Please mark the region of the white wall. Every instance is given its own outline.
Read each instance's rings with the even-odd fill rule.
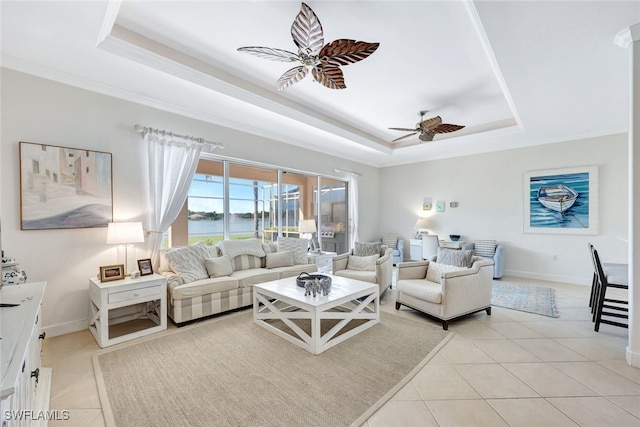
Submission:
[[[0,175],[2,202],[0,213],[2,220],[2,248],[19,262],[31,281],[48,281],[43,304],[43,326],[50,336],[88,328],[88,277],[96,275],[99,266],[116,263],[116,248],[106,245],[106,228],[61,230],[20,231],[19,178],[19,141],[30,142],[112,152],[113,165],[114,220],[146,220],[145,194],[147,186],[144,147],[139,134],[132,127],[139,124],[224,142],[227,147],[220,153],[226,156],[334,176],[334,167],[360,172],[360,212],[366,212],[360,223],[362,237],[371,238],[378,235],[378,210],[368,208],[378,205],[378,169],[347,160],[272,141],[106,96],[8,70],[2,69],[2,123],[0,151],[1,171]],[[143,244],[137,250],[138,259],[147,254]]]
[[[421,206],[424,196],[446,201],[446,210],[442,214],[430,210],[431,231],[446,239],[449,234],[461,234],[463,240],[494,239],[505,246],[505,275],[590,285],[593,270],[587,249],[587,242],[592,242],[608,262],[627,262],[627,135],[615,135],[443,160],[439,160],[381,169],[380,176],[380,222],[382,231],[401,234],[406,241],[405,254],[409,253],[408,240],[414,233],[413,227],[419,215],[423,214]],[[528,171],[591,165],[599,165],[600,217],[598,235],[529,234],[523,232],[523,174]],[[449,208],[451,200],[460,203],[458,208]]]

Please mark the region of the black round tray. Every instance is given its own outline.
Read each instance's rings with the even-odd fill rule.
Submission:
[[[305,281],[310,280],[317,279],[328,280],[330,284],[331,282],[331,277],[325,275],[319,274],[311,274],[304,272],[303,272],[298,275],[296,279],[296,283],[298,287],[304,287],[305,285]]]

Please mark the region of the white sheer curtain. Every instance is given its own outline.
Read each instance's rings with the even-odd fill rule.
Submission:
[[[349,208],[350,240],[350,249],[355,248],[355,244],[358,240],[359,228],[359,220],[358,197],[358,176],[352,173],[350,176],[349,185]]]
[[[149,244],[153,266],[157,269],[159,264],[159,251],[162,245],[163,234],[176,219],[186,199],[203,147],[203,142],[185,140],[169,134],[148,132],[144,136],[148,145],[149,165],[149,184],[151,208],[149,215],[148,229],[150,233]]]

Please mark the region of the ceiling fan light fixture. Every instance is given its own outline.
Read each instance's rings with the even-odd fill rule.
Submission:
[[[280,91],[301,80],[311,71],[314,80],[331,89],[346,89],[342,71],[339,67],[343,65],[348,65],[365,59],[377,50],[379,43],[371,43],[347,39],[339,39],[325,45],[322,26],[315,12],[306,4],[302,2],[300,11],[294,20],[291,29],[291,36],[298,49],[297,54],[282,49],[254,46],[237,48],[238,51],[248,53],[266,59],[282,62],[299,62],[303,65],[288,70],[276,81],[276,88]]]

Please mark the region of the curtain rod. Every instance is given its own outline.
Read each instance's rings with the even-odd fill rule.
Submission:
[[[360,173],[346,170],[340,169],[335,167],[334,172],[338,173],[342,173],[349,174],[357,176],[362,176]]]
[[[208,141],[202,138],[198,138],[186,135],[181,135],[171,132],[142,126],[142,125],[137,124],[133,127],[136,131],[143,134],[143,136],[148,133],[155,133],[163,135],[167,135],[185,140],[197,142],[209,145],[213,148],[224,148],[224,143]]]

